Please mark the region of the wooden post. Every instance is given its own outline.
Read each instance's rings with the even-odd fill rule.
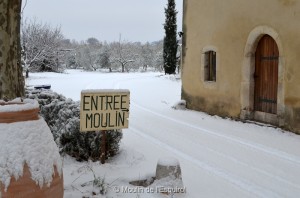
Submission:
[[[101,144],[101,154],[100,156],[101,164],[105,164],[106,156],[106,130],[103,130],[102,132],[102,136],[101,141],[102,139]]]

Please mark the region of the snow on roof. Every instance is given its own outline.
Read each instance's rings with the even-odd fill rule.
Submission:
[[[38,120],[12,123],[8,124],[4,123],[0,123],[0,180],[7,190],[8,185],[9,186],[12,175],[17,179],[23,175],[24,164],[27,163],[33,179],[41,188],[44,184],[50,185],[54,171],[54,165],[56,166],[60,176],[62,172],[62,162],[58,148],[54,141],[50,130],[43,118]]]
[[[23,111],[31,109],[39,108],[39,104],[38,101],[30,99],[26,99],[22,100],[21,98],[17,98],[11,101],[7,102],[0,100],[0,112],[8,112]],[[23,105],[20,105],[21,104]]]

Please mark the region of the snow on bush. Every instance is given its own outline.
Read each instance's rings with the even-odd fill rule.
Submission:
[[[100,160],[100,155],[102,151],[101,148],[101,140],[102,136],[101,132],[85,132],[83,133],[79,131],[79,127],[79,123],[75,125],[78,128],[71,133],[63,133],[60,139],[60,144],[63,146],[62,151],[74,157],[79,161],[85,161],[90,160],[95,161]],[[111,130],[106,132],[106,158],[112,157],[118,153],[119,149],[119,143],[122,137],[122,132],[119,130],[113,131],[115,130]]]
[[[88,132],[80,132],[80,103],[74,101],[70,99],[66,99],[63,95],[58,94],[50,90],[27,90],[26,95],[28,98],[35,99],[39,102],[41,111],[40,112],[44,118],[48,125],[53,135],[56,142],[60,148],[61,153],[65,153],[76,158],[79,161],[85,161],[89,160],[96,161],[100,159],[101,147],[100,146],[102,134],[94,131]],[[107,147],[106,158],[111,157],[117,154],[119,150],[119,144],[122,137],[121,130],[111,130],[106,132],[108,133],[106,138],[107,142],[106,149]]]

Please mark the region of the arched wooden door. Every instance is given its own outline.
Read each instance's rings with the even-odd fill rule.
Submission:
[[[278,67],[279,53],[277,45],[275,41],[272,37],[268,35],[264,35],[260,40],[257,47],[255,55],[255,72],[254,77],[255,81],[254,98],[254,110],[268,113],[277,114],[277,100],[278,78]]]

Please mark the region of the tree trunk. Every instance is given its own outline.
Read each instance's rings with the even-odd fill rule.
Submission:
[[[1,0],[0,3],[0,99],[12,99],[18,97],[24,96],[24,80],[22,72],[21,61],[20,35],[20,30],[21,8],[22,0]]]
[[[125,64],[124,63],[120,63],[122,64],[122,73],[126,72],[125,71]]]

